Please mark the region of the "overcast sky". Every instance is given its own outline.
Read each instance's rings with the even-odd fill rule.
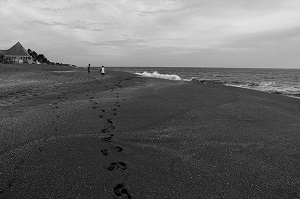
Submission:
[[[29,48],[43,54],[51,61],[76,64],[83,67],[89,63],[94,66],[190,66],[213,67],[263,67],[300,68],[300,0],[0,0],[0,49],[7,49],[19,41],[27,49]]]

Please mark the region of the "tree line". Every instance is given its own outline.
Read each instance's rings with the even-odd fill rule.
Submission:
[[[36,62],[37,61],[41,63],[45,63],[49,65],[55,65],[70,66],[70,64],[66,64],[55,62],[57,63],[49,61],[43,54],[39,54],[34,51],[33,51],[30,49],[27,50],[27,51],[29,55],[34,59],[32,60]],[[72,66],[74,66],[73,64]]]
[[[42,54],[38,54],[34,51],[33,51],[30,49],[27,50],[27,51],[29,55],[33,58],[33,61],[37,61],[41,63],[49,63],[50,61]]]

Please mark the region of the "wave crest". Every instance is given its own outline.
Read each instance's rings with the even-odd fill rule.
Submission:
[[[183,80],[177,75],[161,74],[156,71],[155,71],[152,73],[147,72],[147,71],[142,72],[144,73],[135,73],[135,74],[148,77],[159,78],[163,79],[176,80]]]
[[[197,78],[193,78],[189,81],[202,83],[217,84],[224,84],[224,82],[219,79],[207,79],[203,78],[199,79]]]

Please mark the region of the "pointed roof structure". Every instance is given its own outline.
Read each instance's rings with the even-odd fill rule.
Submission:
[[[25,56],[29,57],[30,56],[26,50],[20,43],[21,42],[17,42],[16,44],[9,49],[4,52],[6,56],[7,55],[20,56]]]
[[[7,50],[0,50],[0,55],[5,55],[6,51]]]

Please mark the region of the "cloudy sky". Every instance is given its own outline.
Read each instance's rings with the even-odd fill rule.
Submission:
[[[0,49],[7,49],[19,41],[25,48],[29,48],[43,54],[51,61],[75,64],[79,66],[84,66],[90,63],[94,66],[190,66],[213,67],[263,67],[300,68],[300,0],[295,0],[0,0]]]

